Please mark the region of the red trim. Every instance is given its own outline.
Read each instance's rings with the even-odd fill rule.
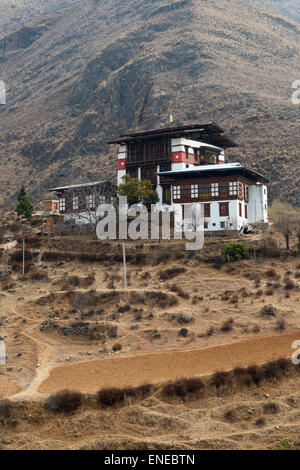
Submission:
[[[195,164],[195,161],[194,154],[189,154],[189,158],[187,161],[186,157],[186,153],[181,151],[177,152],[172,152],[172,161],[173,163],[184,162],[192,164]]]
[[[124,159],[120,160],[118,160],[118,170],[122,170],[126,169],[126,160]]]

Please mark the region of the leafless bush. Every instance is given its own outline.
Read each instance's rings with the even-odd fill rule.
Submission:
[[[1,400],[0,398],[0,418],[8,419],[11,418],[13,410],[13,408],[12,403],[7,400]]]
[[[215,373],[212,378],[211,383],[216,389],[220,389],[218,388],[223,387],[228,384],[231,383],[230,376],[227,372],[219,371]]]
[[[272,402],[268,403],[265,403],[263,406],[263,410],[265,414],[277,414],[279,411],[279,407],[276,403]]]
[[[186,272],[186,269],[183,267],[172,267],[174,268],[170,268],[163,271],[160,271],[158,274],[159,279],[164,280],[168,280],[172,279],[185,272]]]
[[[93,290],[92,290],[86,293],[74,292],[70,293],[70,298],[69,302],[70,306],[80,313],[82,319],[83,318],[84,318],[87,312],[87,309],[91,307],[96,301],[95,291]]]
[[[285,278],[284,280],[285,286],[284,286],[286,290],[291,290],[296,288],[296,286],[294,282],[290,279],[289,278]]]
[[[204,385],[201,379],[197,378],[193,378],[189,379],[180,379],[170,384],[166,385],[163,389],[163,395],[167,397],[175,397],[186,398],[187,395],[192,394],[198,393],[204,389]]]
[[[100,406],[105,407],[111,407],[117,405],[121,405],[125,403],[126,398],[144,398],[151,393],[151,385],[147,384],[134,388],[122,388],[124,389],[113,388],[103,389],[98,392],[98,402]]]
[[[227,332],[225,333],[232,331],[233,327],[234,321],[232,318],[227,320],[222,324],[221,329],[222,332]]]
[[[285,330],[287,326],[285,320],[278,320],[276,323],[275,330],[278,331],[283,331]]]
[[[81,393],[67,390],[64,390],[50,395],[47,401],[46,406],[52,411],[58,413],[71,413],[77,410],[81,406],[83,401],[83,397]]]
[[[261,427],[265,425],[266,423],[264,418],[260,418],[256,420],[255,423],[256,426]]]
[[[40,281],[48,279],[48,275],[47,273],[43,271],[35,270],[36,271],[31,271],[26,275],[26,279],[28,279],[34,281]]]

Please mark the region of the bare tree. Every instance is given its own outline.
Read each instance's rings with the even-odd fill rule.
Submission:
[[[300,252],[300,213],[298,210],[295,215],[294,226],[295,230],[298,240],[298,249]]]
[[[78,292],[73,292],[70,299],[69,303],[71,307],[78,311],[82,319],[84,319],[87,313],[87,311],[95,301],[95,293],[94,289],[84,293]]]
[[[80,226],[86,226],[94,238],[96,236],[95,227],[100,220],[97,214],[97,209],[100,204],[111,203],[116,194],[116,190],[110,182],[104,182],[100,184],[93,184],[80,187],[75,187],[70,190],[70,193],[72,200],[75,223]]]
[[[289,250],[290,248],[290,238],[294,230],[295,225],[294,223],[295,217],[295,213],[294,208],[290,204],[279,201],[274,201],[271,209],[271,213],[273,217],[275,227],[285,238],[286,245],[286,249]]]

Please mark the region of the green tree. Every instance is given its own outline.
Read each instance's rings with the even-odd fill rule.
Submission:
[[[289,450],[295,450],[291,443],[287,440],[285,439],[280,442],[280,443],[275,446],[274,446],[272,450]]]
[[[157,191],[153,189],[151,181],[145,180],[140,181],[139,179],[131,177],[130,175],[126,175],[122,178],[124,182],[119,185],[118,192],[120,196],[126,196],[128,201],[129,205],[141,203],[149,204],[153,204],[159,201]]]
[[[248,256],[248,250],[247,246],[243,243],[241,243],[233,241],[224,245],[224,251],[225,259],[228,261],[236,261],[240,259],[246,259]]]
[[[28,221],[32,219],[31,218],[33,211],[33,207],[27,194],[24,186],[23,185],[17,196],[18,203],[16,209],[17,214],[20,216],[24,216]]]

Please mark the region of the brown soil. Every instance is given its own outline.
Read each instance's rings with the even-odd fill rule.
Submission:
[[[212,347],[188,351],[168,351],[152,354],[147,354],[122,357],[115,359],[109,359],[85,362],[75,365],[58,367],[52,370],[49,378],[39,387],[39,393],[50,394],[58,390],[68,388],[87,393],[97,392],[100,388],[113,387],[132,387],[148,383],[164,382],[183,377],[200,376],[213,373],[217,370],[230,370],[238,366],[244,367],[253,364],[262,364],[283,357],[291,357],[293,341],[300,340],[300,330],[292,333],[276,335],[261,336]]]

